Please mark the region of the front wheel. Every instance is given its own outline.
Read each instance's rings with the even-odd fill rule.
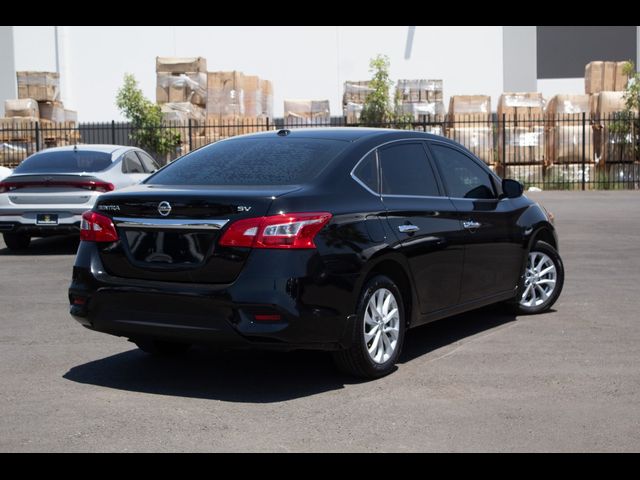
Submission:
[[[535,314],[547,311],[558,299],[563,287],[564,277],[564,269],[562,261],[557,251],[546,242],[538,241],[529,252],[525,272],[518,289],[518,296],[513,302],[518,314]]]
[[[390,278],[382,275],[378,275],[369,280],[361,295],[358,307],[354,341],[351,347],[334,353],[334,359],[338,367],[343,371],[349,374],[365,378],[377,378],[391,373],[394,369],[402,349],[406,325],[405,312],[401,294],[398,288]]]

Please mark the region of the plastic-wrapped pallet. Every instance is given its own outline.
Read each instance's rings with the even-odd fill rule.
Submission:
[[[39,115],[41,119],[49,120],[53,122],[58,123],[65,122],[65,112],[63,104],[60,102],[38,102],[39,108]]]
[[[533,126],[535,127],[508,127],[499,129],[498,157],[501,164],[505,166],[522,163],[543,163],[544,159],[545,147],[544,139],[545,135],[544,127]]]
[[[209,72],[207,83],[207,117],[216,119],[235,118],[244,116],[244,76],[242,72],[234,71],[226,72]]]
[[[60,89],[59,74],[55,72],[24,71],[17,72],[18,97],[22,99],[30,98],[39,101],[56,101],[60,99]]]
[[[626,62],[600,61],[594,61],[587,64],[585,68],[585,93],[590,94],[594,94],[606,91],[621,91],[625,89],[629,78],[624,74],[624,69]]]
[[[493,135],[493,128],[489,125],[485,126],[458,126],[448,129],[447,136],[457,142],[463,145],[488,165],[492,165],[495,163],[493,147],[494,146]]]
[[[346,118],[348,123],[358,123],[360,120],[360,116],[367,97],[374,90],[368,86],[371,81],[366,80],[362,81],[348,81],[344,83],[343,102],[343,114]]]
[[[312,124],[328,122],[330,119],[330,113],[329,100],[284,100],[284,114],[285,122],[295,125],[308,123]]]
[[[202,57],[156,57],[156,72],[160,72],[175,73],[179,74],[184,73],[207,73],[207,66],[206,59]]]
[[[268,118],[273,118],[273,86],[271,81],[262,79],[260,80],[261,98],[262,107],[261,111],[261,115]]]
[[[545,108],[545,112],[547,131],[545,136],[546,144],[546,164],[561,163],[568,163],[582,161],[582,143],[584,134],[586,161],[592,161],[594,153],[593,146],[593,134],[590,119],[590,96],[585,94],[575,95],[556,95],[550,99]],[[585,118],[585,126],[582,125],[583,113]]]
[[[171,103],[178,103],[189,102],[201,106],[206,106],[207,92],[207,74],[203,72],[201,73],[182,73],[178,74],[163,72],[158,72],[157,77],[156,100],[158,104]]]
[[[519,181],[525,185],[525,187],[534,186],[542,187],[544,179],[544,170],[542,165],[507,165],[500,172],[504,178],[514,179]]]
[[[630,134],[610,128],[612,124],[623,124],[630,121],[624,119],[625,114],[621,113],[625,110],[624,92],[608,91],[603,91],[598,94],[595,102],[595,110],[593,130],[593,139],[596,162],[602,165],[607,162],[631,162],[635,160],[635,156],[633,150],[633,140]]]
[[[187,122],[190,120],[197,122],[203,122],[206,116],[204,109],[189,102],[175,102],[173,103],[166,103],[161,106],[162,113],[164,121],[173,122]]]
[[[437,121],[441,120],[444,116],[445,110],[443,102],[416,102],[414,103],[403,103],[398,105],[398,109],[401,114],[412,116],[415,121],[420,121],[421,117],[428,116]]]
[[[262,115],[262,93],[260,80],[258,76],[252,75],[245,75],[243,81],[244,99],[244,114],[245,116],[254,118]]]
[[[539,126],[543,125],[543,118],[544,100],[541,93],[537,92],[511,92],[500,95],[497,111],[499,123],[504,117],[507,123],[507,127]]]
[[[468,127],[476,124],[483,127],[491,120],[491,97],[486,95],[458,95],[450,97],[448,119],[453,127]],[[457,122],[466,124],[464,125],[455,125]]]
[[[396,91],[396,95],[399,101],[403,103],[434,103],[443,101],[443,80],[427,80],[423,79],[411,80],[402,79],[397,81]]]
[[[24,98],[22,99],[15,99],[5,100],[4,105],[5,117],[39,117],[39,110],[37,101],[30,98]]]

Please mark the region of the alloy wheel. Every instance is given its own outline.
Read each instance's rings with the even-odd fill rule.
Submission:
[[[526,307],[537,307],[541,306],[551,298],[556,286],[557,276],[556,266],[552,259],[544,253],[535,251],[529,253],[527,265],[524,280],[524,289],[520,301],[520,305]]]
[[[400,313],[396,299],[392,292],[385,288],[380,288],[373,293],[368,302],[364,317],[364,338],[367,350],[371,359],[378,364],[383,364],[391,358],[398,345],[400,322]]]

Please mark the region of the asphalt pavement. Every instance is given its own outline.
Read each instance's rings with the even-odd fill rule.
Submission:
[[[0,451],[233,451],[248,452],[335,451],[640,451],[640,192],[543,192],[530,194],[555,214],[566,271],[564,292],[550,314],[516,317],[491,307],[410,330],[398,370],[386,378],[368,382],[355,381],[335,370],[328,355],[321,352],[274,353],[251,351],[218,352],[200,347],[181,359],[151,359],[126,340],[86,330],[68,316],[67,292],[77,241],[72,237],[36,240],[27,254],[10,253],[0,241]]]

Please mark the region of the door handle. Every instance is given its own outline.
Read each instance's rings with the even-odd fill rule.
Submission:
[[[417,226],[412,224],[407,224],[403,225],[398,225],[398,230],[402,233],[413,233],[418,231],[421,229]]]
[[[463,227],[467,229],[472,230],[479,228],[481,225],[481,223],[475,221],[469,220],[465,220],[467,221],[463,221]]]

